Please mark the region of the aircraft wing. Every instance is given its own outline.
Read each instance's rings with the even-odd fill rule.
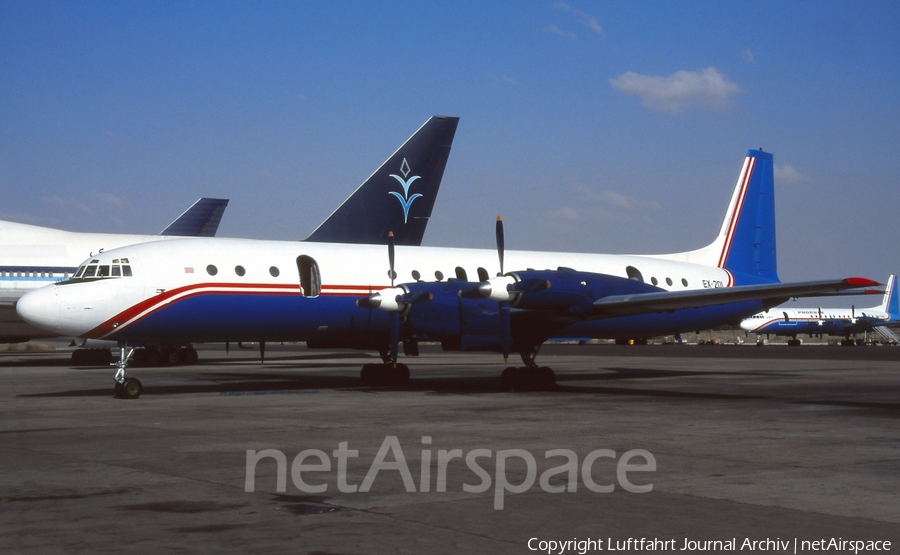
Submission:
[[[738,302],[761,300],[773,307],[795,297],[813,297],[847,290],[882,285],[877,282],[864,278],[857,278],[789,283],[779,283],[674,292],[656,292],[607,296],[593,301],[594,311],[609,316],[621,316],[678,310]]]
[[[195,202],[192,206],[159,234],[166,236],[214,237],[216,233],[229,199],[206,198],[204,197]]]

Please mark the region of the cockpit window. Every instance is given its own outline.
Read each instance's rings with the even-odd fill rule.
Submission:
[[[132,277],[132,270],[127,258],[113,259],[110,264],[105,261],[102,265],[98,259],[93,259],[83,264],[78,268],[73,277],[59,283],[70,283],[115,278],[128,277]]]

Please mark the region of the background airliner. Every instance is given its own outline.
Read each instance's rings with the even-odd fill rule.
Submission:
[[[18,304],[19,314],[33,324],[63,334],[119,341],[121,348],[116,377],[116,394],[131,399],[141,394],[141,382],[125,376],[131,346],[180,341],[306,341],[309,346],[318,345],[378,349],[386,363],[366,366],[361,374],[365,383],[404,381],[409,369],[396,363],[400,341],[439,340],[446,349],[475,350],[518,351],[526,366],[504,370],[504,382],[516,389],[553,384],[553,371],[534,362],[541,343],[552,337],[646,337],[702,329],[734,321],[794,298],[876,284],[862,278],[783,284],[778,282],[775,251],[773,155],[749,150],[718,236],[706,247],[690,252],[651,256],[519,251],[504,252],[502,226],[497,227],[498,250],[422,247],[384,246],[307,242],[303,243],[213,238],[136,245],[104,252],[87,260],[71,280],[29,293]],[[411,199],[417,182],[405,174],[395,191]],[[116,268],[128,273],[129,277],[111,278]],[[505,266],[517,271],[503,273]]]
[[[53,333],[32,326],[23,321],[15,311],[15,304],[26,292],[73,276],[79,263],[85,256],[102,250],[174,237],[211,237],[215,235],[229,199],[201,198],[158,235],[138,235],[70,232],[63,230],[5,221],[0,221],[0,343],[14,343],[36,338],[56,337]]]
[[[865,340],[855,339],[856,335],[869,332],[876,332],[885,342],[898,343],[898,336],[887,327],[900,325],[900,308],[895,274],[888,279],[882,302],[879,306],[867,308],[805,308],[793,309],[779,307],[755,314],[741,322],[741,328],[759,335],[774,335],[791,337],[787,345],[798,346],[802,343],[797,335],[819,336],[826,335],[843,337],[842,345],[864,344]]]
[[[386,244],[389,230],[396,229],[398,244],[420,245],[437,196],[459,119],[455,117],[435,116],[430,118],[373,172],[306,240],[351,243]],[[88,255],[126,245],[142,243],[175,237],[213,237],[228,201],[221,199],[201,199],[157,236],[78,233],[0,221],[0,342],[19,342],[34,338],[55,337],[61,335],[32,327],[21,320],[15,311],[15,303],[26,292],[74,275],[78,262]],[[162,359],[174,364],[179,361],[179,348],[166,352],[155,351],[149,354],[149,360]],[[189,361],[196,355],[189,349],[185,358]],[[175,342],[181,344],[190,340]]]

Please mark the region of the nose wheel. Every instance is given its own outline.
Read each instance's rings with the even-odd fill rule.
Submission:
[[[128,399],[135,399],[140,396],[142,389],[142,384],[137,378],[126,378],[122,383],[116,382],[115,389],[115,394],[117,398]]]
[[[137,378],[130,378],[126,376],[127,365],[134,352],[134,348],[128,349],[123,344],[120,348],[120,355],[119,360],[114,363],[117,369],[114,379],[116,383],[114,389],[116,398],[127,399],[135,399],[139,397],[142,391],[142,384]]]

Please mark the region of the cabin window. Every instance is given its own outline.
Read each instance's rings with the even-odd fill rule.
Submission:
[[[242,277],[245,275],[246,271],[244,267],[240,265],[239,265],[235,267],[235,272],[238,276]]]
[[[682,277],[681,282],[684,287],[688,287],[688,283],[687,279],[683,278]]]
[[[456,277],[460,280],[467,281],[467,273],[464,268],[460,267],[456,267],[455,269],[455,273]]]
[[[668,286],[672,286],[673,284],[673,282],[671,278],[669,277],[667,277],[666,280],[665,280]]]
[[[440,271],[435,271],[435,279],[438,281],[442,281],[444,277],[444,274]]]
[[[314,259],[306,255],[302,255],[297,258],[297,264],[300,281],[301,293],[307,297],[317,297],[321,292],[321,279],[318,264]]]
[[[413,270],[411,274],[413,279],[416,281],[420,281],[421,277],[421,275],[419,271],[415,270]]]
[[[208,265],[206,269],[208,274],[211,276],[213,276],[217,275],[218,271],[216,266],[214,265]]]
[[[488,281],[489,277],[489,273],[488,272],[485,268],[481,267],[480,266],[477,270],[478,278],[480,282]]]
[[[651,277],[651,281],[652,285],[656,286],[658,285],[658,281],[656,277]]]
[[[642,274],[638,269],[632,266],[626,266],[626,273],[629,279],[632,279],[643,283],[644,281]]]
[[[280,275],[280,271],[277,267],[273,266],[269,267],[269,272],[272,277],[277,277]]]

